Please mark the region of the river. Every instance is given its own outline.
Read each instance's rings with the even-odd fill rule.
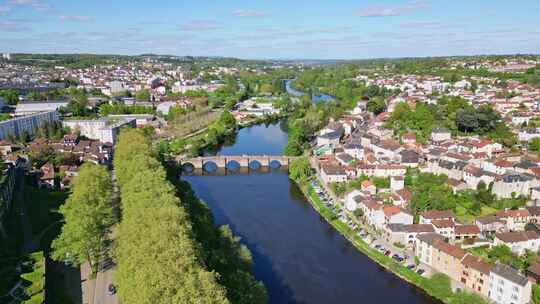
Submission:
[[[296,89],[291,86],[291,84],[293,80],[285,80],[285,85],[287,93],[293,96],[297,97],[301,97],[306,94],[304,92]],[[327,94],[322,93],[324,94],[317,95],[313,95],[312,98],[312,102],[316,103],[319,102],[323,102],[335,100],[335,97]]]
[[[271,304],[300,303],[438,303],[417,289],[388,272],[359,252],[343,237],[328,224],[316,213],[295,184],[289,180],[286,172],[282,170],[275,170],[269,173],[234,174],[225,176],[211,175],[194,175],[181,177],[190,183],[197,195],[207,203],[213,212],[217,225],[228,224],[236,234],[240,235],[253,254],[255,277],[266,285]],[[280,154],[287,141],[287,134],[282,124],[276,124],[254,126],[240,130],[235,141],[230,142],[216,152],[221,155],[256,154]]]

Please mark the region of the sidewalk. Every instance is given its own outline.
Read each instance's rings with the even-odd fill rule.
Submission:
[[[82,300],[82,304],[93,304],[94,302],[95,284],[95,280],[90,278],[91,274],[91,270],[89,265],[90,264],[86,263],[80,266],[81,273],[81,278]]]
[[[108,292],[108,286],[113,283],[113,273],[115,266],[109,259],[104,261],[100,262],[99,269],[95,279],[91,279],[91,270],[88,263],[81,265],[81,281],[83,304],[118,304],[119,302],[116,294],[110,295]]]

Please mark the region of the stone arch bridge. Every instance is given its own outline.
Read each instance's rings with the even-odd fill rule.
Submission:
[[[236,162],[242,168],[248,168],[252,163],[257,162],[263,167],[270,167],[272,163],[277,162],[282,167],[288,167],[291,161],[297,157],[282,156],[278,155],[277,156],[261,155],[223,155],[221,156],[207,156],[192,158],[182,158],[184,159],[177,158],[177,161],[180,166],[191,164],[194,169],[203,169],[206,164],[212,162],[219,168],[226,168],[231,163]]]

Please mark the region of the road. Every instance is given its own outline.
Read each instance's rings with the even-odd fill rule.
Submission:
[[[109,285],[113,284],[113,273],[116,266],[110,257],[106,257],[99,263],[97,277],[86,285],[88,294],[88,304],[115,304],[119,303],[118,298],[116,293],[111,295],[108,290]],[[111,173],[113,184],[113,192],[111,200],[111,203],[114,208],[115,215],[119,218],[119,211],[120,195],[117,183],[115,170],[114,169]],[[109,236],[111,242],[114,237],[113,232]]]

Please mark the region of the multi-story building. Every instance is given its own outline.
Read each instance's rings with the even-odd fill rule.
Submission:
[[[22,117],[19,117],[12,119],[0,122],[0,139],[6,139],[12,136],[16,137],[20,137],[24,134],[33,135],[37,129],[45,124],[50,124],[59,120],[59,113],[56,111],[51,111],[49,112],[40,113]]]
[[[103,143],[110,143],[114,144],[121,128],[127,126],[132,127],[136,127],[136,119],[122,119],[114,120],[103,118],[102,119],[88,120],[64,120],[62,123],[64,127],[69,127],[74,132],[81,133],[79,134],[90,139],[98,140]]]
[[[509,266],[501,264],[497,264],[490,270],[490,287],[488,293],[488,298],[499,304],[525,304],[530,303],[531,297],[531,282],[526,277],[522,275],[516,270]]]
[[[479,258],[474,256],[468,253],[462,261],[463,267],[461,277],[459,282],[463,284],[468,288],[487,297],[489,292],[489,277],[492,266]]]

